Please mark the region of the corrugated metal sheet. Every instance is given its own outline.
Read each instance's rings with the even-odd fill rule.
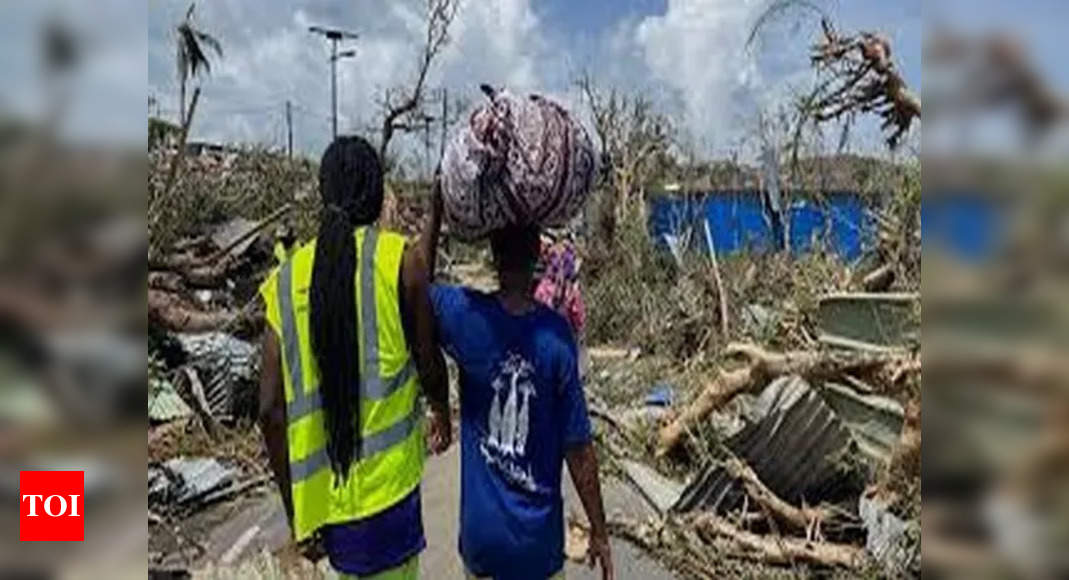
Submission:
[[[244,394],[255,391],[258,373],[257,364],[257,350],[252,344],[221,332],[211,332],[195,334],[178,334],[177,338],[191,363],[196,369],[203,384],[209,409],[214,416],[231,416],[241,410],[235,408],[236,401],[249,398]]]
[[[768,487],[783,499],[799,504],[805,500],[816,503],[819,499],[839,495],[849,483],[841,470],[839,460],[851,443],[850,433],[833,411],[800,377],[780,377],[767,386],[755,404],[755,414],[760,419],[749,424],[726,444],[729,449],[748,464]],[[712,464],[701,470],[689,484],[673,510],[686,512],[697,509],[719,511],[730,509],[742,500],[742,492],[736,481],[719,465]]]
[[[187,504],[201,499],[213,492],[231,485],[235,479],[233,471],[212,458],[190,458],[181,457],[171,459],[159,466],[149,468],[149,486],[148,495],[151,504]]]
[[[164,422],[191,415],[192,411],[175,390],[173,384],[168,381],[160,380],[150,380],[148,403],[148,412],[150,420],[154,422]]]
[[[824,296],[819,299],[818,314],[818,326],[821,334],[882,346],[905,346],[920,343],[920,295],[915,293],[839,293]]]

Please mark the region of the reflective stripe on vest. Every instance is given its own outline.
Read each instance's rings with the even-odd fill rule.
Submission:
[[[399,388],[405,385],[416,371],[410,358],[400,371],[387,380],[383,380],[379,373],[378,332],[374,277],[374,258],[377,247],[378,233],[374,228],[368,228],[361,257],[361,280],[363,328],[363,337],[365,348],[364,367],[360,389],[360,398],[368,400],[380,400],[388,397]],[[284,343],[286,347],[285,355],[289,366],[294,398],[287,406],[287,421],[293,422],[322,408],[321,392],[317,390],[310,394],[304,388],[298,337],[291,292],[292,276],[292,260],[286,260],[279,273],[278,286]]]
[[[370,436],[363,436],[358,451],[358,456],[364,458],[374,455],[402,442],[410,435],[417,424],[421,413],[417,404],[411,413],[389,427]],[[321,469],[329,467],[329,458],[324,447],[304,459],[291,462],[290,468],[292,481],[296,482],[306,479]]]
[[[416,373],[410,357],[398,373],[383,381],[379,371],[378,332],[374,266],[379,232],[369,227],[366,231],[360,258],[361,307],[364,351],[364,364],[361,374],[360,395],[363,400],[383,400],[406,384]],[[287,405],[287,422],[291,424],[322,408],[322,398],[320,390],[308,393],[305,387],[299,339],[292,296],[292,260],[287,260],[281,267],[277,280],[285,359],[294,398]],[[412,432],[422,413],[417,403],[410,413],[385,429],[362,437],[359,445],[354,448],[354,461],[382,452],[405,440]],[[329,458],[324,446],[305,458],[291,462],[291,483],[297,483],[329,466]]]

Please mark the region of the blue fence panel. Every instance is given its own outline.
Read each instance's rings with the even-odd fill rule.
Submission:
[[[793,202],[789,208],[788,214],[789,232],[789,243],[791,251],[796,255],[813,250],[814,243],[824,240],[825,224],[825,216],[823,210],[812,201],[801,199]]]
[[[658,247],[665,247],[665,235],[679,236],[689,228],[692,232],[692,240],[703,235],[701,228],[701,217],[703,213],[703,200],[691,197],[675,197],[661,196],[653,199],[650,203],[649,227]]]
[[[707,219],[718,251],[725,254],[742,251],[770,251],[778,246],[777,236],[764,209],[760,191],[725,191],[696,196],[658,196],[650,201],[650,229],[658,244],[663,246],[665,235],[679,235],[690,229],[692,248],[705,249],[703,219]],[[921,218],[922,236],[963,260],[978,261],[988,258],[998,251],[1005,238],[1005,212],[998,200],[972,192],[943,192],[922,198]],[[874,244],[877,228],[869,210],[868,199],[851,192],[828,193],[823,204],[804,198],[798,198],[786,209],[784,218],[789,231],[788,248],[796,254],[812,251],[815,241],[850,262],[862,256]]]
[[[875,224],[868,211],[861,197],[857,194],[846,192],[835,192],[827,195],[828,205],[828,220],[830,227],[832,239],[831,247],[842,257],[848,260],[856,260],[875,240]]]

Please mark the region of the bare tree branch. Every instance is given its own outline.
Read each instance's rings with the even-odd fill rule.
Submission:
[[[385,160],[390,142],[397,132],[409,132],[423,127],[422,123],[415,121],[428,116],[423,112],[425,83],[429,71],[435,60],[449,42],[449,28],[456,16],[460,5],[460,0],[427,0],[426,16],[427,20],[424,42],[419,58],[415,82],[409,87],[396,87],[385,91],[381,106],[383,110],[383,120],[380,131],[379,152],[380,159]]]
[[[608,220],[605,234],[611,239],[616,223],[620,223],[633,211],[644,211],[642,200],[642,187],[655,170],[658,159],[666,153],[671,139],[672,127],[668,118],[655,112],[651,101],[640,95],[624,96],[614,88],[603,94],[589,74],[584,74],[575,82],[589,106],[594,122],[594,129],[600,143],[603,168],[603,179],[611,195],[604,200],[612,207],[604,208],[603,217]]]

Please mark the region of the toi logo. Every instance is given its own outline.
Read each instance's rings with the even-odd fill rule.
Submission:
[[[20,499],[20,524],[19,529],[20,541],[84,541],[84,471],[20,471],[19,495]]]

